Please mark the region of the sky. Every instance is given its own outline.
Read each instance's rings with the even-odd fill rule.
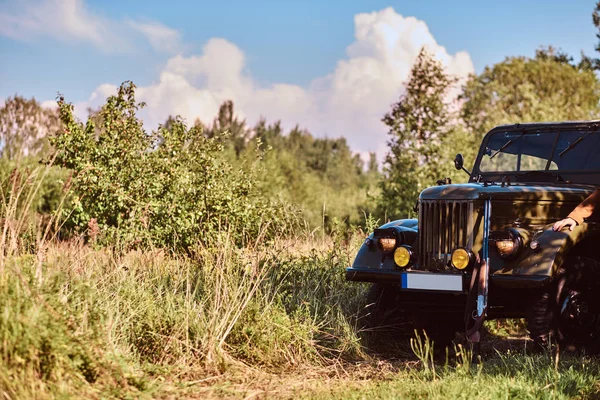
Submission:
[[[165,121],[168,115],[180,115],[191,123],[197,118],[206,123],[212,121],[220,104],[229,99],[234,101],[237,114],[251,125],[263,117],[270,121],[281,120],[285,128],[290,129],[297,124],[319,137],[346,137],[352,149],[363,154],[374,151],[381,155],[385,152],[387,136],[381,118],[401,95],[411,67],[421,47],[425,46],[454,75],[462,79],[510,56],[532,56],[539,46],[552,45],[578,58],[580,52],[595,56],[596,32],[590,17],[596,2],[592,0],[507,0],[500,2],[423,0],[419,1],[341,0],[268,0],[172,1],[64,0],[0,0],[0,102],[15,94],[34,98],[51,107],[58,92],[74,104],[78,115],[84,119],[88,107],[97,108],[123,81],[131,80],[138,86],[137,98],[148,104],[140,115],[149,130]]]

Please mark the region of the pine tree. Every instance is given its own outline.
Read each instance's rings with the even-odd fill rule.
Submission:
[[[422,49],[419,54],[409,76],[405,92],[382,120],[389,128],[389,144],[390,150],[384,161],[384,178],[381,183],[381,198],[378,210],[387,219],[405,218],[414,214],[413,207],[420,191],[425,188],[434,184],[436,180],[442,178],[439,174],[445,158],[441,157],[444,140],[450,131],[451,112],[446,101],[448,90],[456,81],[444,71],[443,66],[430,55],[426,50]]]

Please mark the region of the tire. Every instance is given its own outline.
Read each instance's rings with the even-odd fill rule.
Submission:
[[[541,291],[535,293],[529,305],[526,319],[529,332],[534,344],[533,348],[537,350],[548,349],[553,341],[559,344],[560,350],[583,351],[589,354],[598,354],[600,350],[600,298],[597,294],[600,290],[600,263],[587,257],[572,255],[566,260],[563,267],[558,271],[551,286]]]
[[[542,351],[549,348],[553,334],[553,324],[556,306],[553,303],[553,293],[556,293],[553,286],[534,292],[527,309],[526,318],[527,327],[529,335],[533,342],[532,348],[534,352]]]
[[[362,330],[375,334],[390,333],[405,330],[407,321],[402,312],[399,299],[397,286],[380,284],[373,284],[367,294],[366,300],[367,304],[363,310],[360,320],[362,321]]]
[[[571,256],[565,264],[565,268],[560,270],[557,276],[555,302],[555,329],[557,341],[562,349],[571,350],[580,350],[590,354],[598,354],[600,350],[600,298],[598,294],[600,290],[600,263],[590,258],[581,256]]]
[[[456,332],[464,329],[462,316],[458,314],[456,316],[420,314],[409,314],[403,309],[398,288],[393,285],[373,284],[367,295],[367,304],[360,319],[362,321],[361,328],[367,335],[368,347],[376,348],[382,345],[398,345],[405,348],[409,345],[409,339],[415,335],[415,330],[420,336],[424,331],[429,339],[433,341],[436,351],[442,351],[455,339]]]

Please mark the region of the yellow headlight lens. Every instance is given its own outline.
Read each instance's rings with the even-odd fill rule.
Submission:
[[[451,263],[456,269],[463,270],[469,266],[470,260],[470,255],[468,251],[462,248],[458,248],[453,251],[451,255]]]
[[[409,264],[411,256],[411,253],[409,249],[401,246],[396,249],[394,253],[394,260],[397,266],[403,268],[405,267]]]
[[[396,239],[394,238],[387,238],[383,237],[378,239],[380,249],[384,252],[388,253],[393,251],[396,245]]]

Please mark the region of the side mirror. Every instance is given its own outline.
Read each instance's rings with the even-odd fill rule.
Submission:
[[[454,161],[454,165],[457,170],[462,170],[464,165],[464,159],[463,155],[459,153],[459,154],[456,155]]]
[[[454,165],[457,170],[461,170],[465,171],[470,177],[471,173],[469,171],[464,168],[464,159],[463,155],[459,153],[459,154],[456,155],[454,161]]]

